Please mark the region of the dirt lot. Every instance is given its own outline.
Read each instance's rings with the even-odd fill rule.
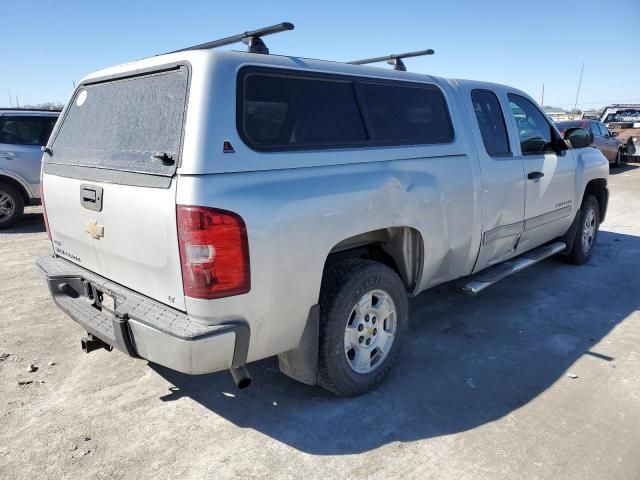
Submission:
[[[610,179],[611,203],[594,258],[584,267],[573,267],[551,259],[498,284],[476,298],[466,297],[445,285],[411,300],[412,328],[408,345],[390,379],[377,391],[356,399],[339,399],[319,389],[298,384],[279,373],[273,359],[250,365],[254,383],[248,390],[236,391],[228,372],[191,378],[114,352],[99,351],[86,356],[80,349],[81,329],[54,306],[34,264],[35,257],[49,252],[39,209],[32,209],[23,225],[0,236],[0,479],[99,478],[357,477],[463,478],[640,479],[640,167],[630,166],[616,172]],[[38,369],[28,373],[30,363]]]

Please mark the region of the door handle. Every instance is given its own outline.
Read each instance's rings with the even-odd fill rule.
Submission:
[[[544,173],[536,171],[534,172],[532,172],[528,173],[527,178],[531,180],[537,180],[543,177],[544,175]]]
[[[102,187],[94,186],[95,185],[82,184],[80,187],[80,202],[83,207],[87,209],[100,212],[102,208],[103,191]]]

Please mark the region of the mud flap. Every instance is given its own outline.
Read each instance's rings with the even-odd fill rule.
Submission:
[[[581,213],[581,207],[577,211],[573,221],[568,230],[565,234],[562,239],[567,246],[561,253],[561,255],[565,255],[569,254],[572,250],[575,239],[579,221]]]
[[[279,367],[280,371],[292,378],[308,385],[315,385],[317,382],[317,372],[319,340],[319,328],[320,306],[316,304],[311,307],[303,334],[297,348],[278,355]]]

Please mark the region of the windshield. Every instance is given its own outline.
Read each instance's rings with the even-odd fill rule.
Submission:
[[[625,109],[623,110],[618,110],[617,112],[609,113],[605,119],[603,123],[616,122],[640,122],[640,109]]]
[[[53,154],[47,162],[172,176],[179,160],[187,87],[187,72],[185,67],[157,73],[84,85],[76,91],[52,146]],[[166,153],[164,157],[155,158],[156,153]]]

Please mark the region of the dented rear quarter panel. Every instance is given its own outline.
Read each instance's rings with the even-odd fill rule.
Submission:
[[[178,183],[177,200],[179,204],[204,205],[233,211],[241,215],[247,225],[251,268],[251,291],[245,295],[213,300],[185,299],[188,313],[213,322],[241,318],[249,323],[251,330],[250,361],[294,348],[301,336],[310,307],[318,301],[324,265],[332,248],[343,240],[362,233],[389,227],[412,227],[420,233],[424,250],[421,280],[417,291],[468,273],[475,259],[472,254],[474,238],[474,192],[472,177],[472,157],[461,155],[438,158],[424,158],[258,172],[198,175],[180,175]]]

